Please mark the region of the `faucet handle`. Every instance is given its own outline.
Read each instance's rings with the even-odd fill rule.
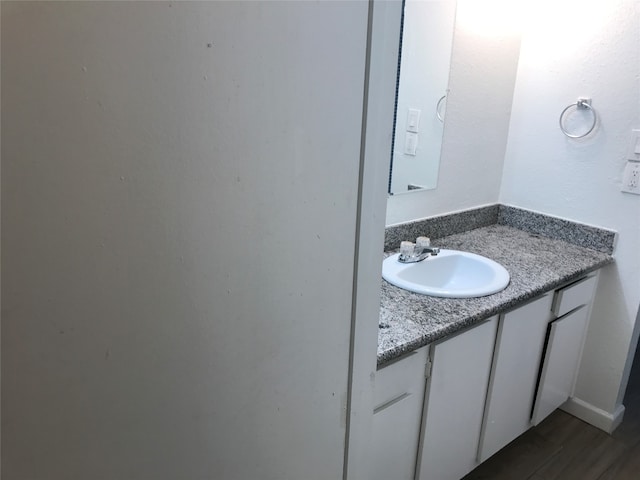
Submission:
[[[416,239],[416,245],[419,249],[423,249],[429,247],[430,245],[430,238],[425,236],[421,236]]]
[[[407,241],[402,241],[400,245],[400,252],[401,256],[405,257],[409,257],[413,255],[414,255],[415,249],[415,245],[413,242]]]

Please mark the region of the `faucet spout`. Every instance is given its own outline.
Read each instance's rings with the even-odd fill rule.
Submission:
[[[426,237],[419,237],[414,245],[412,242],[402,242],[400,255],[398,257],[398,261],[401,263],[416,263],[424,260],[429,257],[438,255],[440,248],[430,246],[430,240]]]

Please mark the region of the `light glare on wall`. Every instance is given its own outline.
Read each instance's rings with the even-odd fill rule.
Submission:
[[[541,0],[527,5],[526,20],[523,25],[523,33],[535,39],[535,43],[529,42],[528,47],[528,57],[530,62],[538,64],[546,64],[550,61],[569,57],[585,48],[600,35],[610,22],[617,3],[624,0]]]
[[[521,33],[520,32],[523,13],[523,6],[524,0],[458,0],[457,13],[457,27],[471,34],[485,36],[507,36]]]
[[[500,36],[515,35],[528,31],[540,32],[544,31],[546,35],[537,35],[545,39],[539,49],[547,53],[573,51],[582,45],[605,25],[617,3],[631,0],[458,0],[457,15],[457,27],[469,33],[484,36]]]

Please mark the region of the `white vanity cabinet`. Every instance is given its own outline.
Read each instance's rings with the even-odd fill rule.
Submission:
[[[464,332],[435,344],[431,348],[431,358],[432,366],[426,392],[420,453],[420,459],[416,478],[420,480],[458,480],[477,466],[477,451],[492,359],[498,318],[494,317],[487,321]]]
[[[478,459],[481,463],[530,428],[531,414],[547,328],[551,315],[552,294],[547,294],[501,316],[497,335],[479,450]]]
[[[374,480],[414,480],[415,472],[427,370],[429,346],[425,346],[394,362],[376,371],[375,384],[371,458],[374,463],[371,473]]]
[[[541,372],[531,424],[536,425],[564,403],[572,395],[588,321],[589,312],[598,276],[594,274],[556,291],[552,311],[555,318],[550,325],[544,361]]]
[[[376,376],[375,407],[373,418],[373,437],[374,480],[458,480],[567,401],[572,395],[597,277],[594,273],[498,316],[418,350],[378,371]]]
[[[597,276],[592,275],[541,297],[501,316],[498,332],[478,454],[478,461],[483,462],[531,427],[539,423],[567,400],[571,395],[577,371],[592,298]]]

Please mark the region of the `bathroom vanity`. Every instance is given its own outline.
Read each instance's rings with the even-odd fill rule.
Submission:
[[[572,395],[599,269],[614,260],[609,253],[502,224],[494,224],[441,238],[433,243],[438,246],[481,254],[502,264],[510,272],[511,282],[506,289],[490,296],[465,299],[435,298],[402,290],[383,281],[373,424],[373,452],[375,479],[457,480],[565,403]]]

